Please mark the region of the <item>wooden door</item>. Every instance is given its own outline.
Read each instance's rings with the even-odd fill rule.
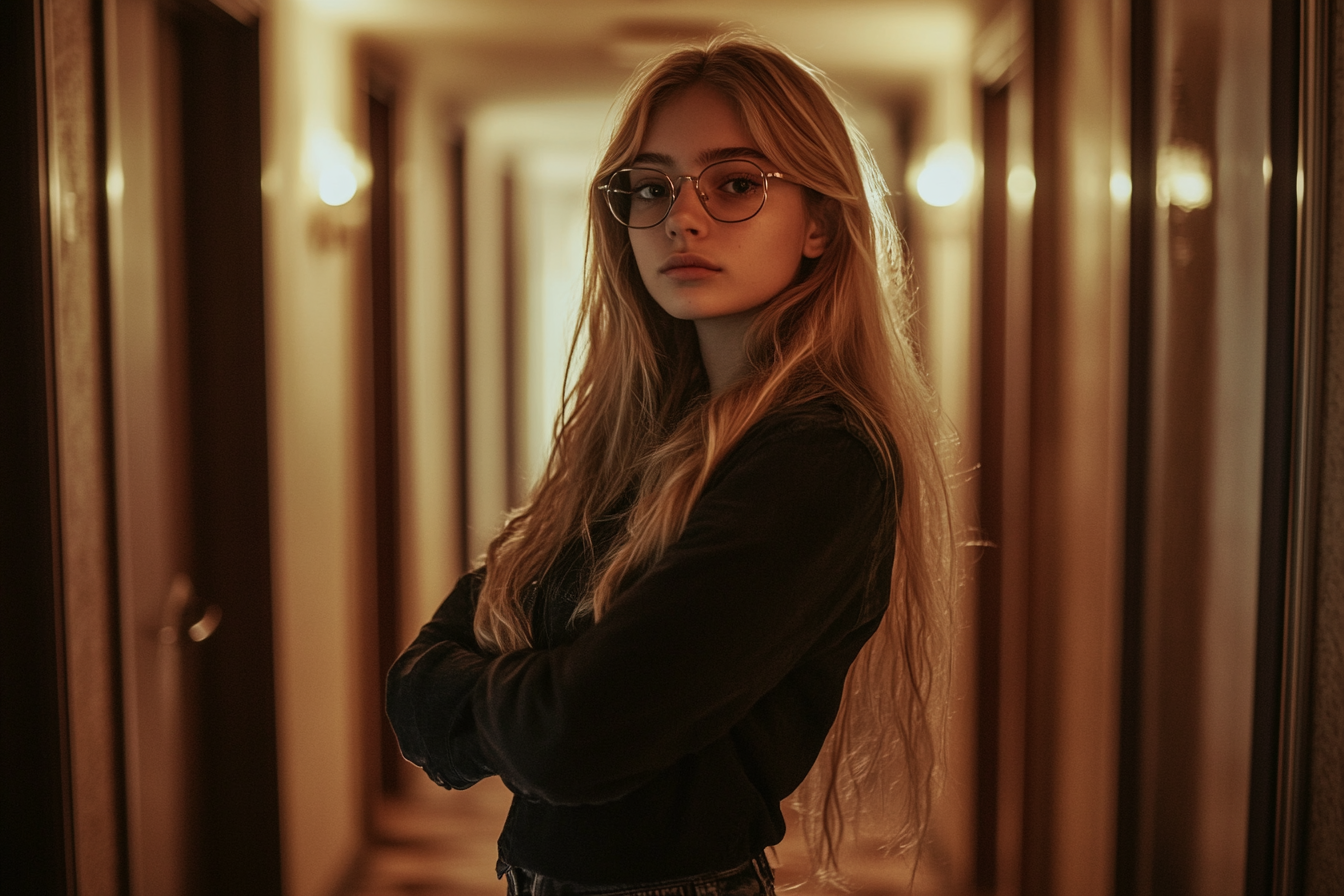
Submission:
[[[113,23],[115,57],[110,61],[109,170],[123,188],[110,197],[111,322],[114,438],[127,810],[128,870],[132,892],[146,895],[186,892],[191,843],[188,772],[186,707],[199,701],[193,681],[184,675],[185,662],[198,643],[187,636],[196,602],[191,577],[181,245],[180,178],[167,160],[177,155],[179,140],[175,98],[176,78],[162,75],[174,67],[173,44],[162,39],[159,9],[151,2],[117,3]]]
[[[131,893],[144,894],[280,892],[279,825],[272,652],[261,230],[259,53],[256,26],[240,23],[209,4],[121,0],[109,15],[109,144],[112,378],[126,778],[128,871]]]

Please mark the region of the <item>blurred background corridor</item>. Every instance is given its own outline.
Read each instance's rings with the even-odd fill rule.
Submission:
[[[596,159],[619,87],[638,64],[678,42],[744,28],[778,41],[830,75],[881,166],[913,266],[922,357],[961,440],[956,494],[969,518],[946,780],[915,890],[933,896],[1213,896],[1335,892],[1344,870],[1344,372],[1344,282],[1337,263],[1344,241],[1344,17],[1325,0],[23,0],[1,14],[9,238],[1,251],[4,513],[0,544],[2,863],[18,894],[374,896],[502,894],[493,848],[510,796],[498,779],[448,794],[401,758],[381,709],[383,672],[521,499],[546,459],[575,321]],[[907,893],[908,868],[858,843],[854,893]],[[776,853],[782,883],[805,877],[803,848],[792,832]]]

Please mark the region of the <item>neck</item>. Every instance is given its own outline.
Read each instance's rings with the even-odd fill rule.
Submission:
[[[751,310],[721,317],[701,319],[695,321],[701,356],[708,378],[712,394],[718,394],[742,377],[746,371],[745,337],[757,310]]]

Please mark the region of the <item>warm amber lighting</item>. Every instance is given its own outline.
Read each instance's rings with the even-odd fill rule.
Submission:
[[[1176,144],[1165,147],[1159,155],[1158,168],[1157,201],[1160,206],[1174,205],[1186,211],[1191,211],[1207,207],[1212,201],[1212,182],[1209,159],[1200,147],[1190,144]]]
[[[1128,205],[1132,195],[1132,181],[1127,172],[1117,170],[1112,173],[1109,183],[1109,190],[1114,203],[1118,205]]]
[[[967,196],[971,189],[975,171],[975,160],[969,145],[956,141],[950,141],[933,148],[926,157],[924,165],[916,180],[916,192],[927,204],[937,207],[951,206]]]
[[[125,188],[124,171],[119,164],[109,165],[106,180],[106,188],[108,201],[113,204],[120,203],[123,197]]]
[[[344,205],[352,199],[357,191],[358,181],[356,174],[347,166],[338,162],[331,162],[319,173],[318,189],[319,197],[326,205],[335,207]]]
[[[361,185],[367,181],[366,166],[362,165],[351,145],[332,129],[320,129],[311,133],[307,141],[306,152],[306,164],[308,175],[322,203],[331,207],[344,206],[354,198]]]
[[[1016,165],[1009,172],[1007,176],[1007,189],[1010,200],[1015,206],[1023,207],[1032,204],[1036,188],[1036,180],[1032,169],[1025,165]]]

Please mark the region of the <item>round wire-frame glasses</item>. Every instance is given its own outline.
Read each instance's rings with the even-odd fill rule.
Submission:
[[[770,178],[784,179],[780,172],[766,172],[755,162],[744,159],[727,159],[707,165],[698,176],[687,175],[671,176],[657,169],[637,167],[616,170],[598,189],[605,193],[607,204],[614,217],[622,224],[633,229],[647,229],[661,224],[670,213],[685,181],[691,181],[695,192],[709,216],[722,223],[737,223],[754,217],[765,206]]]

